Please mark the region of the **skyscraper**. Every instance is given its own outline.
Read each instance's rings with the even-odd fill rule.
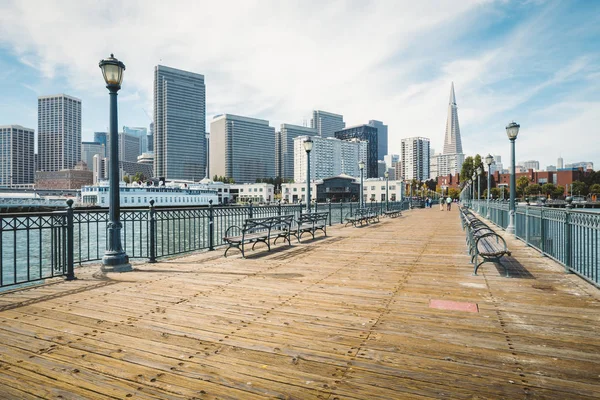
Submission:
[[[135,136],[139,138],[139,155],[140,155],[148,151],[148,137],[147,128],[143,127],[133,127],[123,126],[123,133]]]
[[[416,179],[418,181],[424,181],[429,179],[430,153],[430,142],[429,138],[417,137],[402,139],[401,144],[401,177],[396,176],[396,179],[402,178],[406,180]]]
[[[204,75],[185,71],[159,65],[154,70],[154,108],[153,112],[154,120],[154,176],[170,179],[199,180],[205,176],[206,155],[205,142],[206,107]]]
[[[39,96],[38,101],[38,137],[39,171],[59,171],[65,169],[73,169],[75,165],[81,159],[81,100],[64,94],[49,96]]]
[[[335,132],[345,129],[345,123],[342,115],[331,113],[320,110],[314,110],[313,115],[311,121],[311,128],[317,129],[317,135],[323,138],[331,137],[335,137]]]
[[[448,109],[443,154],[462,154],[463,152],[461,140],[460,129],[458,119],[457,107],[453,82],[452,81]]]
[[[214,117],[210,125],[210,174],[234,179],[236,183],[255,183],[257,178],[275,178],[275,129],[269,125],[269,121],[229,114],[222,114]]]
[[[10,125],[8,126],[0,126],[0,187],[11,187],[15,185],[28,184],[34,183],[34,130],[29,128],[25,128],[19,125]]]
[[[363,160],[366,165],[365,178],[378,178],[378,141],[377,128],[367,125],[356,125],[358,126],[349,127],[335,133],[335,138],[343,140],[357,139],[359,140],[368,142],[367,159]]]
[[[377,128],[378,152],[378,160],[384,160],[384,158],[388,153],[388,126],[384,124],[380,121],[374,120],[370,120],[368,125]]]
[[[85,162],[88,170],[93,171],[93,158],[96,154],[103,158],[105,157],[105,145],[101,143],[97,142],[87,142],[83,141],[82,144],[81,161]]]
[[[317,129],[289,124],[281,124],[281,128],[279,132],[276,133],[275,146],[276,176],[286,179],[294,179],[294,138],[307,135],[312,136],[317,136]]]
[[[101,143],[104,147],[104,154],[102,154],[102,157],[106,157],[109,155],[108,146],[108,132],[94,132],[94,142]]]

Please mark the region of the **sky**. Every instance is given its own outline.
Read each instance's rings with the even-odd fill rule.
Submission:
[[[82,99],[82,140],[93,141],[93,131],[107,131],[109,100],[98,62],[112,53],[127,66],[119,99],[119,126],[148,126],[151,121],[154,66],[159,64],[203,74],[206,85],[207,132],[213,115],[229,113],[269,120],[277,130],[282,123],[308,125],[314,108],[344,115],[347,126],[380,120],[389,126],[389,153],[399,153],[401,138],[418,136],[430,138],[432,149],[442,152],[450,87],[454,81],[464,154],[499,154],[506,169],[510,161],[510,144],[504,127],[513,120],[522,125],[516,144],[516,161],[539,160],[541,168],[555,164],[561,155],[565,162],[594,161],[594,169],[600,169],[600,1],[382,0],[319,1],[315,0],[160,1],[146,0],[0,0],[0,125],[15,124],[37,129],[37,96],[64,93]]]

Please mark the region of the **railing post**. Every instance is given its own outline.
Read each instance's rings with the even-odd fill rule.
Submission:
[[[541,240],[540,245],[540,249],[543,255],[545,253],[546,248],[545,244],[546,240],[545,236],[544,215],[544,203],[540,208],[540,238]]]
[[[249,202],[249,218],[253,218],[253,205],[251,199]]]
[[[281,204],[281,200],[278,200],[278,216],[281,216],[282,214]]]
[[[155,201],[150,199],[149,216],[149,229],[150,251],[148,263],[156,263],[156,217],[155,213],[156,213],[154,206]]]
[[[213,201],[209,199],[209,251],[213,251],[214,249],[214,216]]]
[[[328,206],[328,210],[329,226],[332,226],[332,220],[331,222],[332,216],[331,218],[332,208],[330,199],[327,199]]]
[[[565,259],[564,264],[565,262],[565,272],[570,274],[571,260],[571,228],[570,219],[571,213],[570,211],[573,207],[572,202],[572,198],[568,196],[567,200],[567,204],[565,210],[565,223],[564,230],[565,234],[564,243],[565,248],[564,249]]]
[[[74,218],[73,201],[74,200],[70,199],[66,201],[68,206],[66,213],[67,227],[67,241],[66,245],[67,257],[67,269],[66,280],[70,281],[76,279],[74,273]]]

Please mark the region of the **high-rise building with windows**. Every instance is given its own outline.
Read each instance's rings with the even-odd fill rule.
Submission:
[[[310,155],[311,175],[310,180],[329,178],[343,174],[355,177],[360,176],[360,172],[358,164],[366,156],[368,143],[357,139],[343,140],[332,138],[323,138],[318,137],[310,137],[313,141],[313,147]],[[307,172],[307,156],[303,143],[309,136],[299,136],[293,139],[294,145],[294,182],[306,182]]]
[[[135,127],[123,126],[123,133],[129,134],[139,138],[139,149],[138,156],[148,151],[148,137],[147,128],[143,127]]]
[[[269,125],[268,121],[259,119],[229,114],[223,114],[214,117],[210,125],[210,174],[234,179],[235,183],[255,183],[257,179],[270,178],[275,178],[275,129]]]
[[[313,115],[311,121],[311,128],[316,129],[317,131],[317,135],[323,138],[331,137],[335,137],[335,132],[345,129],[345,123],[343,120],[343,116],[336,114],[320,110],[314,110]]]
[[[420,137],[413,137],[411,138],[402,139],[401,144],[401,152],[400,157],[401,166],[400,171],[402,175],[400,178],[407,180],[427,181],[430,175],[429,169],[430,165],[430,141],[428,138]],[[395,179],[399,179],[398,175]]]
[[[378,160],[384,160],[384,158],[388,153],[388,126],[384,124],[380,121],[374,120],[370,120],[368,125],[377,128],[378,152]]]
[[[81,100],[64,94],[49,96],[39,96],[38,101],[38,138],[39,170],[48,172],[74,168],[81,158]]]
[[[102,144],[104,147],[104,153],[101,157],[105,157],[109,156],[108,139],[108,132],[94,132],[94,142]]]
[[[164,177],[168,179],[199,180],[205,176],[206,155],[205,140],[206,108],[204,75],[159,65],[154,70],[154,155],[154,175],[158,177]]]
[[[281,128],[280,131],[276,132],[275,143],[275,151],[276,175],[284,179],[294,179],[294,138],[307,135],[312,137],[317,135],[317,129],[289,124],[281,124]]]
[[[11,187],[16,185],[29,184],[34,183],[34,130],[17,125],[9,125],[7,126],[0,126],[0,187]]]
[[[534,170],[535,171],[539,171],[540,168],[539,161],[533,160],[530,160],[522,162],[520,164],[523,168],[526,171],[530,169]]]
[[[88,170],[93,171],[93,163],[94,165],[93,156],[97,155],[102,158],[105,157],[105,145],[101,143],[97,142],[87,142],[83,141],[82,144],[81,160],[85,163]]]
[[[366,165],[365,168],[365,178],[378,178],[378,141],[377,128],[364,124],[346,128],[340,131],[335,131],[335,138],[343,140],[357,139],[363,141],[367,141],[368,143],[367,157],[364,161]]]

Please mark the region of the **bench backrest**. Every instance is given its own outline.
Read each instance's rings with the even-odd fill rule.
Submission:
[[[248,218],[244,221],[243,232],[247,233],[258,232],[262,232],[274,230],[280,230],[287,229],[289,230],[295,215],[283,215],[281,216],[264,217],[256,218]]]
[[[321,222],[321,221],[326,222],[328,217],[329,212],[316,212],[314,213],[301,213],[297,220],[298,225],[313,223],[313,224]]]

